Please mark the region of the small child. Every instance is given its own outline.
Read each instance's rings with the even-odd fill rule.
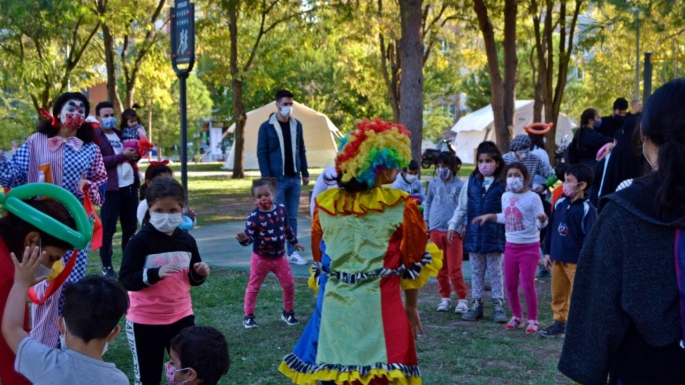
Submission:
[[[489,221],[505,224],[505,231],[506,241],[504,257],[505,288],[513,316],[506,325],[506,329],[515,329],[523,324],[523,315],[519,295],[519,277],[525,295],[528,317],[526,333],[537,333],[539,328],[537,302],[537,295],[535,287],[535,272],[540,256],[540,229],[547,225],[547,218],[539,195],[533,192],[527,187],[530,176],[524,164],[516,162],[508,165],[505,169],[508,191],[502,195],[502,204],[503,212],[495,214],[487,214],[474,218],[472,223],[482,225]]]
[[[423,201],[426,199],[423,185],[419,177],[420,168],[418,162],[412,159],[407,167],[403,168],[400,174],[393,183],[391,187],[402,190],[419,197]]]
[[[245,328],[258,328],[254,315],[257,297],[261,286],[268,273],[272,272],[277,278],[283,290],[283,298],[284,308],[281,318],[287,325],[292,326],[299,323],[295,317],[294,304],[295,283],[290,266],[285,256],[285,242],[288,241],[296,250],[303,251],[304,247],[300,244],[289,225],[287,213],[285,206],[281,204],[277,205],[273,203],[276,186],[274,178],[264,178],[253,181],[251,188],[252,196],[257,206],[248,216],[244,232],[237,234],[236,239],[244,246],[253,245],[250,269],[250,277],[244,299],[244,310],[245,314],[243,324]]]
[[[550,218],[550,228],[544,241],[543,252],[545,256],[545,266],[552,271],[551,291],[552,297],[553,324],[539,332],[542,337],[553,338],[565,335],[565,325],[569,313],[570,301],[576,269],[580,252],[587,236],[597,218],[596,208],[585,197],[585,193],[592,185],[594,174],[590,166],[583,164],[569,166],[566,172],[563,187],[565,197],[558,200]]]
[[[171,385],[179,384],[194,385],[216,385],[223,375],[227,374],[230,367],[230,361],[228,345],[224,335],[214,328],[206,326],[196,326],[183,329],[171,342],[169,355],[170,359],[165,368],[167,381]]]
[[[119,281],[129,292],[131,307],[127,315],[127,334],[133,357],[135,370],[134,375],[136,384],[159,384],[161,380],[161,370],[164,358],[164,350],[168,348],[171,340],[183,329],[195,325],[190,292],[191,286],[198,286],[204,283],[210,272],[208,265],[202,261],[194,237],[178,228],[182,221],[182,211],[185,200],[185,193],[180,184],[173,178],[156,178],[147,189],[146,195],[149,206],[150,219],[129,242],[123,256]]]
[[[122,113],[121,132],[121,138],[124,148],[132,148],[138,152],[143,157],[147,151],[147,146],[150,144],[145,129],[139,122],[139,118],[135,110],[131,109],[127,109]],[[134,169],[137,174],[140,170],[136,162],[131,162],[131,165]]]
[[[448,242],[454,242],[456,232],[458,238],[463,238],[464,250],[468,251],[472,275],[472,301],[469,310],[461,316],[463,321],[475,321],[483,317],[483,293],[485,289],[485,277],[486,269],[490,279],[493,308],[493,321],[497,323],[506,323],[508,319],[504,308],[503,267],[503,254],[505,243],[505,233],[503,224],[489,223],[479,227],[469,222],[474,218],[493,211],[502,212],[502,196],[506,189],[506,181],[503,175],[505,165],[502,154],[494,142],[488,141],[480,143],[477,149],[477,167],[469,178],[468,182],[461,191],[458,206],[449,222]]]
[[[555,172],[557,179],[561,181],[562,185],[557,186],[553,191],[552,195],[551,210],[553,211],[556,203],[559,198],[563,197],[564,193],[563,192],[563,182],[565,182],[565,175],[570,165],[564,162],[558,164],[555,168]]]
[[[448,242],[448,223],[457,207],[460,193],[464,184],[457,175],[461,165],[461,160],[450,152],[443,152],[438,156],[436,170],[438,174],[429,184],[427,195],[424,205],[424,220],[430,236],[430,240],[440,249],[444,252],[443,266],[437,277],[439,292],[442,298],[437,308],[441,313],[450,310],[452,285],[457,296],[458,304],[455,309],[455,313],[464,313],[468,311],[467,292],[462,270],[463,256],[462,242],[461,237],[456,237],[452,242]]]
[[[35,385],[70,384],[76,385],[109,384],[120,385],[129,384],[128,378],[112,363],[103,362],[102,356],[107,350],[107,346],[120,332],[119,321],[126,312],[129,305],[128,298],[123,288],[113,280],[97,276],[86,277],[77,282],[66,284],[63,290],[65,300],[62,315],[58,319],[61,349],[51,348],[36,341],[24,329],[26,299],[29,288],[36,282],[36,275],[46,252],[39,253],[40,246],[32,246],[25,249],[21,263],[12,252],[15,271],[14,283],[6,304],[2,325],[2,331],[9,347],[16,353],[15,370],[23,375]]]

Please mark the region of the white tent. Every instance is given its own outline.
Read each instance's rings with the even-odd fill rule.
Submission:
[[[486,140],[495,141],[494,118],[491,104],[460,118],[450,131],[457,133],[456,139],[453,145],[459,158],[465,163],[474,164],[475,150],[480,143]],[[517,100],[515,103],[515,126],[514,135],[526,134],[523,127],[533,123],[533,106],[534,102],[531,100]],[[561,145],[565,138],[568,143],[572,140],[573,133],[572,129],[576,126],[570,118],[564,114],[560,114],[558,120],[555,141],[557,145]],[[544,120],[544,110],[543,112],[543,122]]]
[[[299,103],[294,102],[292,116],[302,123],[308,167],[324,168],[333,164],[337,151],[335,139],[342,135],[328,117]],[[244,170],[258,170],[257,147],[258,133],[260,125],[269,119],[271,114],[277,111],[275,101],[247,113],[243,159]],[[223,167],[225,169],[232,169],[234,165],[235,143],[233,143],[229,156]],[[235,123],[228,128],[227,133],[233,133],[235,129]]]

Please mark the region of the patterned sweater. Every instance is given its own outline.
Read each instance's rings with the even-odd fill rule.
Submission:
[[[283,204],[273,205],[272,211],[263,211],[256,207],[248,216],[244,233],[247,237],[247,241],[241,243],[244,247],[253,244],[253,252],[258,255],[263,257],[276,259],[282,257],[285,253],[285,242],[286,240],[293,245],[297,244],[298,240],[289,225],[288,221],[287,212]]]

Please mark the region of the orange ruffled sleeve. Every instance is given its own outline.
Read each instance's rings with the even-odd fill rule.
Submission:
[[[322,229],[320,224],[319,215],[319,209],[320,208],[316,207],[312,218],[311,239],[311,250],[313,257],[314,262],[321,262],[322,258],[322,253],[320,247],[321,242],[323,235]]]
[[[405,207],[402,227],[403,234],[400,246],[400,251],[403,264],[408,267],[413,264],[421,261],[426,248],[428,237],[423,216],[418,207],[418,203],[416,199],[408,197],[405,202]]]

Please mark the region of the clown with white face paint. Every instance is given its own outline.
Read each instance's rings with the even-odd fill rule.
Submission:
[[[0,160],[0,184],[6,188],[13,188],[24,184],[42,181],[63,187],[83,202],[86,196],[93,205],[101,206],[105,199],[97,188],[107,182],[107,175],[100,149],[94,142],[94,132],[92,126],[84,122],[91,108],[86,97],[80,93],[65,93],[53,102],[52,114],[42,110],[41,114],[44,119],[39,123],[38,131],[29,137],[10,159],[3,156]],[[59,335],[57,327],[57,318],[61,313],[62,298],[60,289],[51,296],[40,306],[32,305],[33,321],[32,337],[42,343],[51,347],[57,347]],[[88,249],[79,251],[67,282],[76,282],[85,275]],[[35,289],[38,298],[42,300],[47,284],[38,284]],[[64,257],[65,266],[73,254],[70,250]]]
[[[72,131],[78,130],[85,121],[86,117],[86,110],[84,102],[74,99],[67,102],[62,109],[60,115],[60,120],[63,126]]]

